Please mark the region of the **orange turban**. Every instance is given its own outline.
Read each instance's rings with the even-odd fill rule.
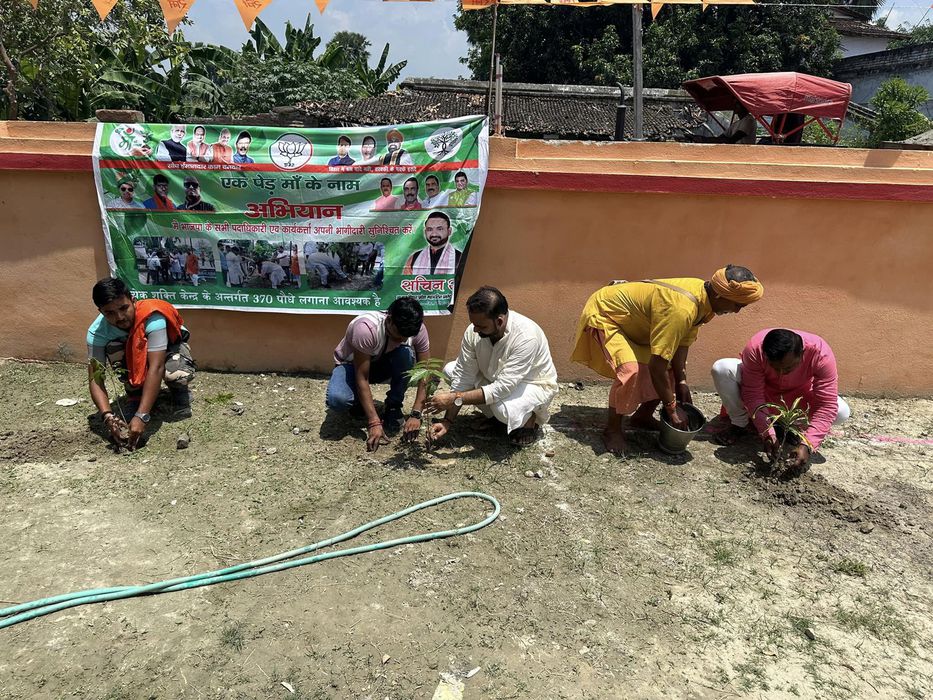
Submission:
[[[721,268],[712,275],[711,284],[713,291],[719,296],[740,304],[746,305],[760,300],[763,296],[763,285],[757,281],[750,281],[738,282],[728,280],[726,276],[726,268]]]

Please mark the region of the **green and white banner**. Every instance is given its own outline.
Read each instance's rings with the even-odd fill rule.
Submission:
[[[159,298],[181,307],[293,313],[354,313],[385,308],[398,296],[417,297],[428,314],[449,314],[481,203],[488,167],[488,126],[486,117],[475,116],[434,122],[344,129],[300,129],[186,124],[98,124],[93,156],[95,176],[111,272],[127,282],[135,298]]]

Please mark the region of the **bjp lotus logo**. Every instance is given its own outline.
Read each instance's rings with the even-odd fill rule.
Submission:
[[[269,151],[272,162],[279,168],[285,170],[297,170],[310,162],[313,151],[312,143],[308,139],[301,135],[293,133],[283,135],[271,144]]]

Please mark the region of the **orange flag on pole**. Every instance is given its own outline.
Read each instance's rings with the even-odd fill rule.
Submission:
[[[102,21],[106,18],[115,5],[118,0],[92,0],[93,4],[99,15]]]
[[[32,6],[34,10],[37,9],[38,1],[39,0],[29,0],[29,1]]]
[[[251,28],[258,14],[268,5],[271,0],[234,0],[241,17],[248,31]]]
[[[196,0],[159,0],[166,22],[168,28],[169,34],[172,34],[179,23],[186,15]]]
[[[318,6],[319,12],[323,13],[328,5],[329,0],[315,0],[315,4]]]

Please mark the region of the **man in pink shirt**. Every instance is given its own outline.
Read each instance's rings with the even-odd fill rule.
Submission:
[[[429,333],[423,323],[423,309],[418,301],[411,297],[398,297],[385,312],[366,312],[353,319],[348,326],[346,333],[334,352],[335,367],[326,391],[326,405],[330,410],[340,413],[351,411],[364,414],[368,424],[367,451],[376,451],[380,445],[389,443],[385,431],[397,432],[404,420],[404,440],[411,441],[417,437],[421,426],[421,410],[426,397],[426,387],[424,381],[418,384],[412,411],[406,420],[403,419],[402,407],[408,384],[408,371],[412,369],[414,362],[430,359]],[[384,420],[380,420],[375,406],[371,385],[375,383],[390,383],[385,403]]]
[[[792,470],[801,474],[809,463],[811,452],[817,450],[833,424],[841,424],[850,414],[849,406],[838,394],[838,378],[835,357],[827,342],[815,334],[785,329],[765,329],[754,335],[742,351],[741,359],[725,358],[714,363],[712,370],[713,382],[731,421],[730,427],[717,435],[716,440],[722,444],[732,444],[745,432],[749,431],[750,415],[755,430],[764,440],[766,450],[772,453],[778,444],[774,430],[768,427],[768,410],[756,411],[763,403],[780,403],[782,399],[789,407],[797,397],[808,413],[810,424],[805,433],[807,441],[796,447]]]
[[[391,179],[386,177],[381,179],[380,184],[381,196],[375,200],[371,209],[373,211],[393,211],[399,208],[398,198],[392,195],[393,184]]]

